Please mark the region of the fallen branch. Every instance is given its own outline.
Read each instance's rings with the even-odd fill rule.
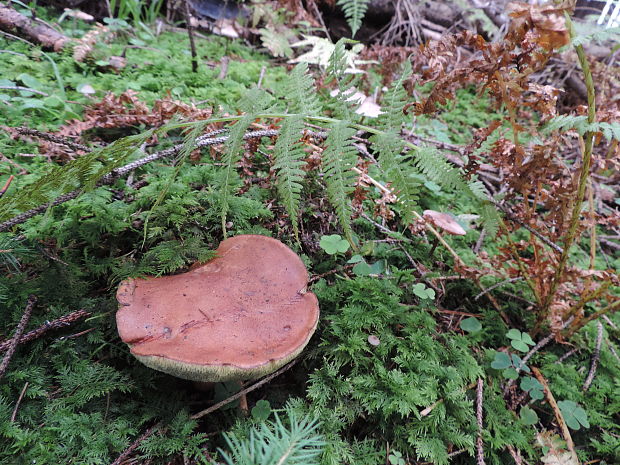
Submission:
[[[537,379],[542,385],[548,402],[554,412],[557,421],[572,458],[574,464],[581,464],[575,451],[574,443],[567,425],[549,387],[547,382],[540,371],[536,367],[532,367],[532,371]]]
[[[18,344],[22,344],[38,338],[47,332],[54,329],[65,327],[80,319],[91,315],[91,313],[84,310],[78,310],[76,311],[54,320],[50,322],[47,322],[43,325],[23,335],[19,339]],[[0,343],[0,352],[6,351],[10,346],[13,339]]]
[[[32,295],[28,298],[26,306],[19,323],[12,338],[8,342],[8,347],[0,366],[0,379],[3,377],[8,367],[8,365],[16,349],[24,329],[30,318],[33,309],[37,301],[36,296]]]
[[[69,43],[70,39],[45,24],[36,24],[32,19],[25,16],[7,5],[0,3],[0,29],[10,33],[16,34],[21,37],[24,36],[36,43],[41,44],[43,48],[59,51]]]
[[[15,128],[8,128],[11,130],[23,135],[33,136],[50,142],[66,146],[75,151],[83,151],[88,152],[92,150],[92,149],[86,146],[72,141],[64,137],[57,136],[57,135],[44,132],[26,127],[17,127]]]

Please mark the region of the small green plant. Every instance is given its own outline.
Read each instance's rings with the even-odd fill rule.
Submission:
[[[511,346],[515,349],[521,352],[528,352],[530,346],[534,346],[535,344],[531,337],[527,333],[519,331],[515,329],[512,329],[507,332],[506,336],[511,340]]]
[[[388,459],[390,463],[390,465],[406,465],[406,461],[403,457],[401,452],[397,451],[392,451],[389,456]]]
[[[503,370],[502,374],[505,378],[514,380],[518,378],[518,373],[517,368],[521,367],[520,369],[528,373],[532,372],[527,365],[522,365],[522,359],[515,354],[508,354],[504,352],[496,352],[494,359],[491,364],[492,369]]]
[[[520,413],[520,417],[522,421],[525,425],[532,425],[536,424],[539,420],[537,413],[531,408],[526,406],[521,409]]]
[[[461,321],[460,326],[461,329],[469,333],[475,333],[479,332],[482,328],[482,326],[478,319],[474,317],[469,317]]]
[[[325,235],[321,237],[319,245],[326,253],[330,255],[334,255],[339,253],[343,253],[347,252],[350,247],[350,243],[339,235],[335,234],[333,235]]]
[[[435,298],[435,291],[431,288],[427,287],[424,283],[415,283],[411,288],[412,292],[418,297],[423,300],[431,300]]]
[[[259,422],[263,422],[268,419],[272,412],[271,406],[269,401],[262,399],[261,398],[251,410],[252,417]]]
[[[524,391],[529,393],[530,397],[534,400],[540,400],[544,398],[543,388],[542,384],[535,378],[531,377],[525,377],[521,379],[520,388]]]
[[[557,402],[566,423],[572,430],[579,430],[582,426],[586,428],[590,428],[587,412],[575,402],[567,400]]]

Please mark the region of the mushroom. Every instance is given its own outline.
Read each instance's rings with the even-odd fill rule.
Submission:
[[[129,345],[132,354],[146,366],[184,379],[205,382],[213,382],[251,380],[273,372],[293,359],[303,350],[316,328],[319,314],[318,301],[314,294],[306,291],[308,275],[303,262],[292,250],[276,239],[258,235],[241,235],[224,240],[217,249],[217,257],[182,274],[168,276],[131,279],[122,282],[116,295],[120,305],[116,317],[118,330],[122,340]]]
[[[443,213],[432,210],[425,210],[423,213],[424,218],[438,228],[451,235],[464,235],[467,233],[460,224],[450,215],[446,213]],[[432,255],[438,243],[438,238],[434,239],[429,255]]]

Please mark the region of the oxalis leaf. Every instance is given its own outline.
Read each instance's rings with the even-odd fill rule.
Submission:
[[[350,246],[349,242],[341,237],[340,235],[335,234],[333,235],[325,235],[321,237],[319,245],[326,253],[330,255],[334,255],[338,253],[343,253],[347,251]]]
[[[470,317],[461,321],[460,326],[461,329],[470,333],[475,333],[481,330],[482,326],[478,319],[474,317]]]
[[[578,406],[578,404],[572,401],[567,400],[563,401],[559,401],[558,405],[567,424],[570,428],[575,430],[579,430],[581,426],[587,428],[591,427],[588,420],[587,412],[583,408]]]

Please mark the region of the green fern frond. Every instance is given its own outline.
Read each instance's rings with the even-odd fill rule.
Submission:
[[[549,120],[543,129],[542,134],[548,134],[551,132],[559,130],[559,131],[576,130],[582,136],[588,129],[587,116],[566,115],[559,115]]]
[[[418,148],[413,157],[415,167],[430,180],[449,190],[455,189],[459,189],[463,191],[469,190],[462,177],[460,170],[451,165],[448,161],[435,150],[430,148]]]
[[[370,0],[338,0],[337,5],[341,7],[344,13],[352,33],[353,38],[359,29],[366,12]]]
[[[402,125],[405,120],[403,109],[407,103],[407,93],[404,87],[404,83],[408,80],[411,75],[412,70],[410,61],[408,59],[404,64],[402,73],[399,78],[395,79],[391,84],[388,90],[382,100],[382,112],[377,121],[377,126],[384,131],[400,134]]]
[[[0,221],[11,218],[15,213],[33,208],[53,200],[59,196],[82,187],[86,191],[92,190],[100,179],[125,163],[138,150],[139,146],[151,137],[155,133],[154,129],[138,135],[129,136],[118,140],[106,147],[81,156],[62,166],[55,166],[25,189],[19,189],[10,196],[0,199]]]
[[[352,138],[355,134],[355,130],[349,127],[347,121],[340,121],[332,126],[325,143],[326,148],[323,153],[323,165],[328,197],[335,210],[340,223],[348,240],[352,241],[351,217],[352,213],[349,195],[354,190],[355,174],[352,170],[356,162],[356,150],[352,144]]]
[[[305,154],[299,141],[301,132],[303,128],[303,117],[296,115],[284,120],[274,149],[275,159],[274,169],[276,170],[277,187],[279,195],[286,209],[291,221],[296,239],[299,239],[298,219],[299,215],[299,206],[301,198],[302,184],[305,173],[302,169]]]
[[[354,42],[343,38],[336,43],[329,60],[329,64],[326,71],[328,76],[328,83],[336,80],[337,86],[337,93],[335,97],[336,108],[333,114],[341,119],[351,121],[355,114],[352,109],[355,103],[350,100],[355,91],[356,76],[346,72],[349,66],[346,50],[346,45]]]
[[[229,209],[229,199],[234,193],[239,184],[239,177],[236,170],[237,165],[241,158],[241,151],[244,145],[243,136],[252,122],[256,119],[256,115],[267,108],[271,100],[269,95],[259,89],[253,89],[245,95],[240,104],[240,107],[246,114],[231,127],[229,136],[225,144],[224,154],[222,161],[224,166],[219,175],[219,187],[221,194],[219,198],[220,204],[220,215],[223,234],[226,236],[226,220]]]
[[[294,67],[282,89],[284,90],[283,97],[290,102],[289,112],[306,115],[318,115],[322,109],[316,91],[314,80],[308,72],[308,67],[307,63],[303,62]]]
[[[410,157],[403,156],[401,153],[404,146],[402,139],[396,134],[392,132],[377,134],[371,138],[373,145],[377,150],[379,154],[378,160],[380,167],[383,171],[386,177],[391,183],[395,193],[404,207],[402,212],[403,222],[408,225],[413,219],[413,210],[417,204],[419,192],[420,184],[413,176],[416,170],[412,164]]]
[[[605,138],[609,141],[613,139],[620,141],[620,123],[616,122],[611,123],[605,122],[598,123],[594,123],[589,130],[597,132],[601,132]]]
[[[495,237],[499,228],[499,224],[501,220],[499,213],[495,206],[489,202],[484,202],[480,210],[480,216],[482,223],[482,225],[488,236],[489,237]]]

